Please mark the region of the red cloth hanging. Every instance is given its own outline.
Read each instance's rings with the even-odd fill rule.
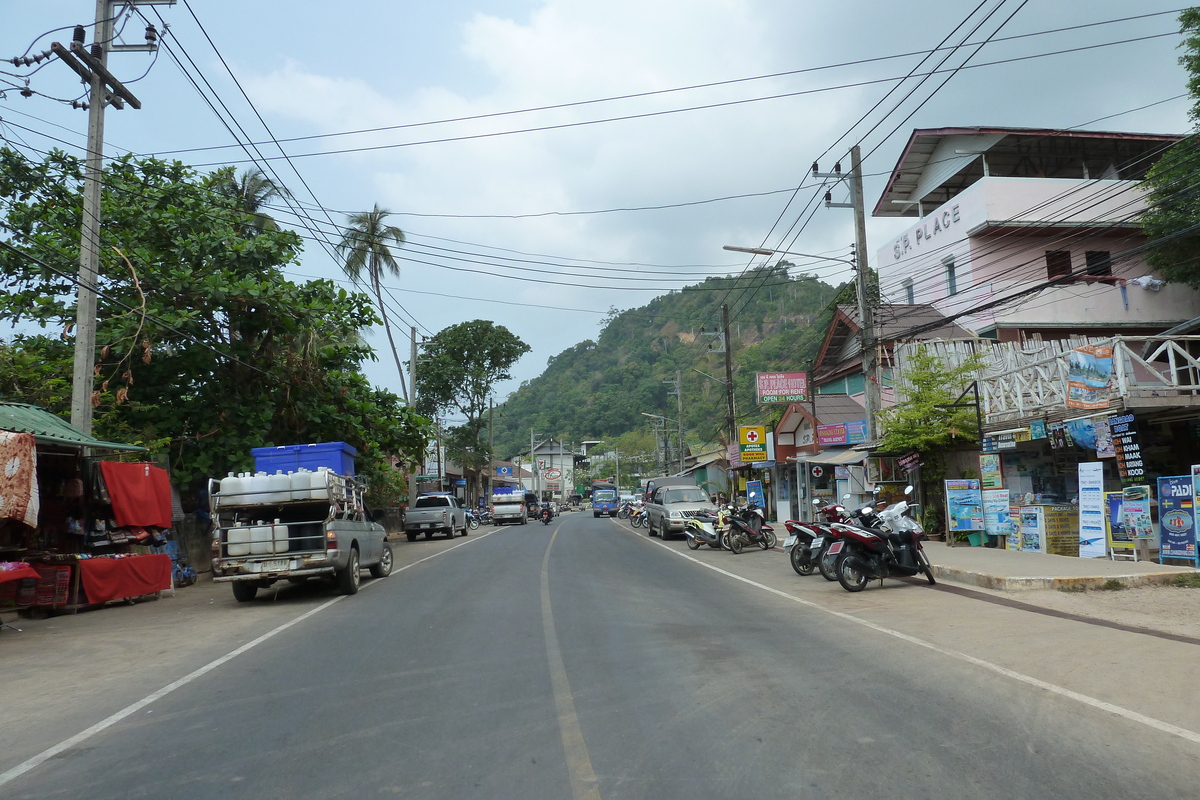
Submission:
[[[116,523],[119,527],[148,526],[163,528],[172,528],[171,488],[166,470],[150,464],[139,463],[100,462],[100,467],[111,502]]]
[[[81,573],[81,581],[89,603],[97,604],[120,599],[145,595],[171,588],[172,563],[169,556],[161,553],[128,557],[84,559],[78,562]]]

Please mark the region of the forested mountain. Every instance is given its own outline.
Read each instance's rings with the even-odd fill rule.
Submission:
[[[719,346],[717,336],[707,335],[721,329],[721,304],[729,305],[736,410],[740,424],[769,423],[782,406],[755,407],[754,373],[765,371],[800,371],[808,369],[824,334],[838,289],[810,277],[789,277],[787,261],[773,266],[763,266],[736,277],[713,278],[657,298],[642,307],[617,313],[614,308],[597,340],[586,340],[549,359],[545,372],[522,385],[495,414],[495,452],[504,459],[529,446],[531,428],[541,437],[554,436],[569,442],[611,438],[653,424],[642,412],[677,418],[677,401],[666,382],[681,372],[684,434],[690,447],[714,443],[725,433],[724,354],[710,352],[710,346]],[[853,298],[853,284],[843,287],[843,303]]]

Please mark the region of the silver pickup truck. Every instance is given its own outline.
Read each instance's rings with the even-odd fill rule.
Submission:
[[[465,536],[468,532],[466,510],[457,496],[447,493],[436,493],[418,496],[414,505],[405,512],[404,529],[408,541],[415,541],[418,535],[423,533],[428,540],[435,533],[444,533],[449,538],[453,538],[458,531]]]
[[[259,588],[265,588],[280,580],[299,582],[318,577],[334,579],[342,593],[355,594],[359,588],[362,568],[368,568],[375,578],[385,578],[392,572],[393,554],[383,526],[370,520],[363,502],[364,486],[352,477],[329,473],[324,490],[316,487],[299,492],[264,492],[260,490],[222,494],[219,482],[213,481],[210,487],[210,507],[214,524],[212,563],[214,582],[231,582],[234,597],[241,602],[253,600]]]

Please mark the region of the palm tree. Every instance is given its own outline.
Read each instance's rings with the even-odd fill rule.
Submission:
[[[277,229],[278,225],[272,217],[260,210],[271,200],[290,196],[287,189],[279,185],[256,168],[246,170],[235,177],[232,168],[227,168],[218,178],[218,191],[236,201],[240,209],[254,218],[253,224],[246,232],[251,235],[267,230]]]
[[[405,401],[409,400],[404,374],[392,334],[388,314],[382,298],[381,283],[384,272],[398,277],[401,272],[388,242],[401,246],[407,241],[404,232],[398,227],[386,224],[386,218],[392,213],[375,205],[372,211],[348,215],[346,228],[337,247],[338,255],[344,258],[343,270],[352,281],[358,284],[365,278],[374,294],[401,380],[402,394]]]

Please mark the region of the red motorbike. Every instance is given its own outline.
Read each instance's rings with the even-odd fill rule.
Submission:
[[[831,550],[835,550],[837,580],[849,592],[861,592],[872,579],[913,576],[923,573],[931,585],[936,583],[929,560],[922,548],[923,529],[912,513],[915,507],[902,500],[877,513],[869,505],[859,512],[862,527],[846,526],[845,535]]]

